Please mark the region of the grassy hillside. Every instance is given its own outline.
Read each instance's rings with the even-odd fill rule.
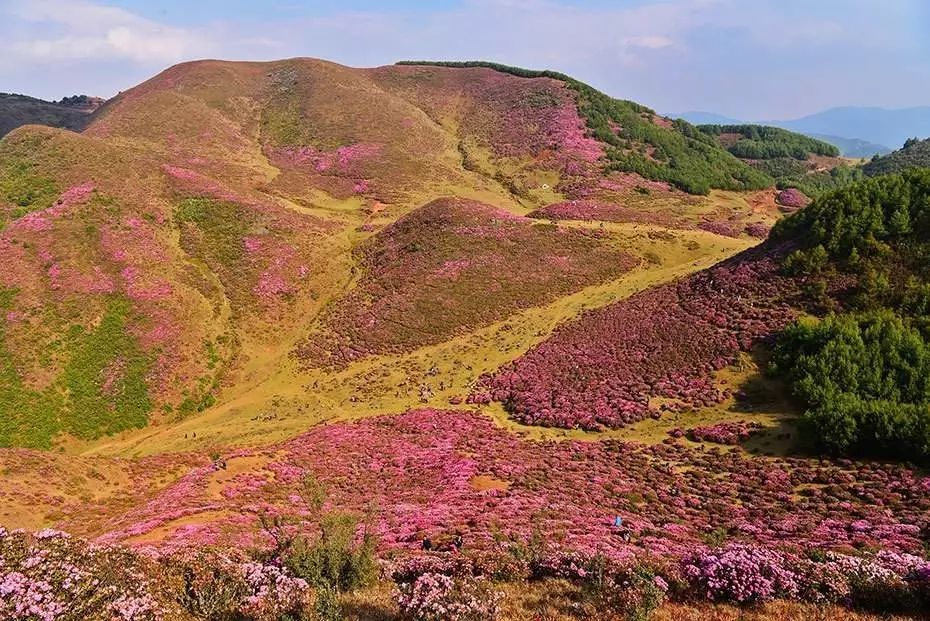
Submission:
[[[268,63],[195,62],[176,66],[105,103],[82,134],[41,127],[19,128],[0,141],[0,257],[14,267],[0,276],[7,319],[2,331],[4,373],[1,445],[46,446],[75,439],[86,441],[154,423],[176,424],[202,411],[247,399],[255,409],[275,397],[262,387],[291,377],[291,354],[300,344],[328,342],[313,358],[330,359],[348,337],[355,347],[377,355],[408,353],[485,328],[511,315],[616,279],[640,261],[645,271],[684,266],[623,237],[626,233],[593,230],[590,224],[557,227],[519,217],[548,205],[583,199],[614,206],[610,220],[725,232],[735,243],[711,242],[728,251],[745,246],[743,230],[750,222],[765,231],[777,211],[752,207],[743,197],[715,193],[702,199],[612,165],[616,144],[597,139],[598,114],[633,114],[645,135],[672,141],[687,161],[705,151],[734,164],[727,153],[688,137],[634,104],[620,104],[581,85],[545,76],[522,77],[488,68],[397,66],[356,70],[323,61],[298,59]],[[494,206],[480,223],[471,216],[428,231],[403,216],[447,195]],[[104,327],[114,348],[89,356]],[[700,257],[697,245],[680,256]]]
[[[669,182],[687,192],[706,195],[711,189],[748,190],[758,189],[771,185],[771,179],[757,172],[722,152],[714,142],[685,121],[668,119],[643,106],[630,101],[614,99],[571,77],[553,71],[537,71],[478,61],[457,62],[405,61],[400,65],[466,68],[481,67],[525,78],[548,78],[562,82],[576,93],[578,109],[592,135],[606,146],[606,169],[636,173],[653,180]]]

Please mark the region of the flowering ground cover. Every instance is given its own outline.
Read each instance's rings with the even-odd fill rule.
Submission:
[[[756,457],[737,449],[696,447],[672,439],[653,445],[613,441],[529,441],[502,430],[478,412],[421,410],[398,415],[320,426],[296,438],[264,448],[239,449],[217,457],[212,464],[188,462],[188,473],[132,508],[95,521],[97,547],[89,558],[82,545],[51,535],[55,550],[79,550],[73,563],[86,575],[99,571],[91,561],[122,553],[109,546],[120,543],[167,560],[161,572],[203,547],[266,549],[288,533],[315,532],[319,510],[307,487],[325,490],[325,508],[359,515],[362,532],[376,535],[381,557],[398,560],[393,569],[401,608],[472,605],[481,586],[460,579],[472,575],[491,580],[559,579],[588,585],[595,576],[617,576],[618,586],[638,584],[637,590],[611,592],[617,603],[640,602],[652,575],[663,594],[678,602],[707,601],[749,605],[779,599],[860,606],[878,610],[906,609],[927,595],[928,565],[924,548],[930,534],[930,477],[904,466],[871,462]],[[21,555],[0,568],[16,602],[29,594],[19,574],[54,583],[55,598],[68,596],[49,564],[69,555],[56,554],[21,570]],[[84,522],[80,508],[71,506],[61,525],[68,529]],[[419,557],[422,540],[431,539],[435,551]],[[33,541],[16,533],[4,542]],[[258,524],[284,524],[276,531]]]
[[[737,541],[792,550],[816,549],[846,552],[873,549],[918,553],[926,540],[930,523],[930,479],[906,467],[878,463],[762,458],[731,449],[690,447],[672,440],[654,446],[622,442],[540,442],[523,440],[501,429],[480,414],[462,411],[419,410],[404,414],[322,426],[289,441],[262,449],[238,450],[223,457],[231,470],[237,460],[259,457],[264,466],[227,474],[215,465],[197,467],[153,498],[99,526],[100,541],[134,543],[168,548],[230,542],[257,544],[265,540],[256,530],[257,514],[303,516],[309,510],[298,493],[309,475],[327,491],[330,506],[364,515],[385,549],[416,550],[425,536],[439,541],[459,533],[470,549],[490,549],[500,535],[520,541],[538,532],[556,547],[589,552],[600,551],[620,559],[644,553],[679,556],[708,541]],[[628,538],[613,523],[621,515]]]
[[[588,429],[623,426],[661,412],[652,400],[665,399],[662,408],[700,407],[718,403],[728,395],[716,387],[712,373],[734,362],[738,354],[788,324],[794,314],[790,302],[797,294],[794,284],[779,274],[778,261],[769,251],[750,250],[705,272],[637,294],[628,299],[588,313],[554,331],[552,336],[497,372],[483,378],[469,399],[475,403],[501,402],[515,419],[525,424]]]
[[[358,256],[363,272],[354,288],[328,310],[319,330],[298,351],[309,365],[343,365],[370,354],[405,352],[491,323],[523,308],[542,304],[594,284],[612,280],[633,267],[636,259],[612,247],[607,239],[596,231],[576,230],[541,224],[480,203],[457,199],[439,199],[406,216],[377,234],[360,249]]]

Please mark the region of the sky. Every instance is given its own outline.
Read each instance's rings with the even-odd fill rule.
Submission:
[[[930,0],[432,0],[344,0],[337,2],[309,0],[0,0],[0,92],[18,92],[53,100],[76,92],[109,97],[142,81],[177,62],[202,58],[268,60],[300,56],[318,57],[353,66],[378,66],[405,59],[458,60],[491,60],[530,68],[559,70],[587,82],[616,97],[638,101],[662,112],[710,111],[743,120],[789,119],[836,106],[878,106],[896,108],[930,104]]]

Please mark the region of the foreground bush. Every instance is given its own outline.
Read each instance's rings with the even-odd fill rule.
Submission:
[[[151,578],[157,574],[154,564],[121,549],[97,548],[60,532],[47,530],[31,535],[18,531],[10,532],[0,527],[0,618],[13,621],[79,621],[111,618],[115,621],[155,621],[165,618],[166,613],[181,613],[161,584]]]
[[[883,613],[916,611],[922,608],[930,562],[918,556],[891,552],[881,552],[873,556],[853,556],[829,552],[813,554],[807,557],[745,544],[731,544],[720,548],[698,551],[682,560],[682,572],[690,593],[694,596],[714,601],[742,604],[756,604],[777,599],[798,600],[821,604],[834,603]]]
[[[490,621],[498,617],[501,594],[492,590],[486,580],[468,576],[453,577],[438,573],[428,572],[418,576],[410,583],[397,583],[396,601],[403,617],[416,621]]]
[[[253,562],[239,555],[205,550],[190,550],[155,560],[121,547],[95,546],[57,531],[42,531],[33,535],[20,531],[10,532],[0,528],[0,619],[7,621],[172,621],[180,620],[239,621],[283,621],[299,619],[309,600],[310,592],[305,581],[292,577],[279,567]]]

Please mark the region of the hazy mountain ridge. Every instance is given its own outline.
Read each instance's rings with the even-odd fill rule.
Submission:
[[[781,120],[762,120],[749,123],[774,126],[794,131],[835,144],[847,157],[870,157],[875,154],[884,154],[901,145],[909,138],[930,136],[930,105],[899,109],[888,109],[876,107],[860,107],[848,106],[833,108],[795,119]],[[734,124],[745,123],[714,113],[693,111],[670,116],[684,119],[696,124]]]

